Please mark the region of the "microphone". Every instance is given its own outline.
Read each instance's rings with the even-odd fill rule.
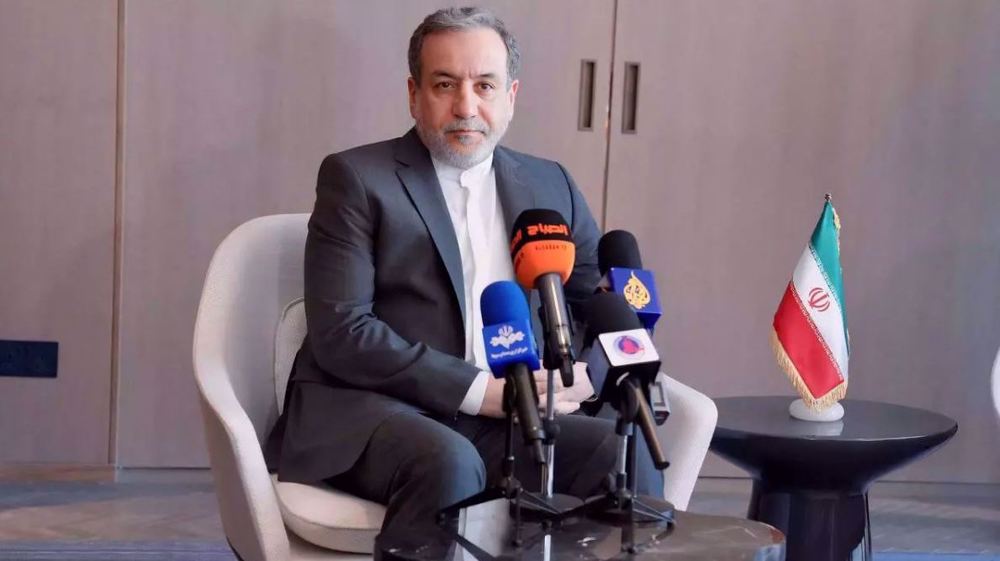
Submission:
[[[655,381],[659,372],[661,361],[648,333],[633,310],[621,295],[615,291],[593,294],[588,303],[589,322],[586,337],[590,350],[587,369],[592,381],[601,385],[598,402],[610,402],[619,413],[633,416],[642,431],[657,469],[664,469],[669,465],[657,440],[654,420],[649,401],[649,388]]]
[[[534,337],[532,333],[529,309],[521,288],[513,281],[498,281],[487,286],[482,293],[480,303],[484,326],[483,335],[487,361],[494,377],[506,379],[504,410],[508,411],[512,404],[516,409],[524,440],[532,447],[536,461],[543,462],[542,444],[545,434],[539,413],[537,392],[532,371],[540,366]],[[513,404],[508,398],[512,394]]]
[[[637,241],[632,234],[624,230],[613,230],[603,235],[598,244],[598,264],[602,279],[598,289],[620,294],[635,311],[643,326],[651,331],[662,312],[655,285],[653,272],[643,269]]]
[[[514,222],[510,247],[515,275],[519,284],[526,289],[537,288],[542,304],[542,321],[545,332],[546,350],[544,358],[546,368],[559,369],[564,387],[573,386],[573,364],[572,329],[570,317],[566,307],[563,285],[572,273],[575,260],[575,248],[568,225],[558,212],[546,209],[530,209],[522,212]]]

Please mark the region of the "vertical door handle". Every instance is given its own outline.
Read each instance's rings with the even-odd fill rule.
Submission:
[[[624,83],[622,121],[622,133],[627,134],[633,134],[637,133],[637,107],[640,69],[640,64],[633,62],[626,62],[624,72]]]
[[[578,130],[583,131],[589,131],[593,130],[594,94],[595,88],[595,73],[596,61],[592,60],[581,60],[580,86],[579,93],[578,116]]]

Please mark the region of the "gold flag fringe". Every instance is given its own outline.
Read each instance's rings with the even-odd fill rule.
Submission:
[[[794,364],[788,356],[778,338],[773,326],[770,335],[770,345],[780,368],[784,371],[786,375],[807,406],[811,409],[817,411],[827,409],[846,396],[847,384],[846,380],[818,399],[809,390]]]

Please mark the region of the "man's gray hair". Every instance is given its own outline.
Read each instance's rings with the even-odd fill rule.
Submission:
[[[504,42],[507,50],[507,88],[513,82],[518,72],[520,55],[516,39],[507,29],[503,21],[487,9],[476,7],[452,7],[439,10],[427,16],[414,32],[410,40],[408,52],[408,60],[410,73],[419,86],[421,82],[421,73],[420,54],[426,36],[436,33],[470,30],[480,28],[487,28],[495,30]]]

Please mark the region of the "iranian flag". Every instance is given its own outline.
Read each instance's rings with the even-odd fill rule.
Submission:
[[[820,410],[830,406],[845,396],[848,381],[849,338],[844,305],[839,240],[840,223],[828,194],[821,215],[808,244],[799,260],[774,317],[771,342],[778,364],[785,372],[807,405],[813,409]]]

